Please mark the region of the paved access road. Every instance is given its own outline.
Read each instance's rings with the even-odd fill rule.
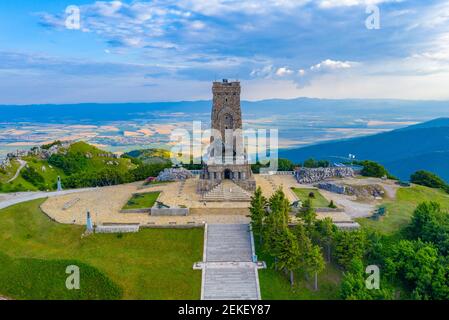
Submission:
[[[50,192],[30,192],[10,193],[6,193],[0,194],[0,209],[6,208],[13,205],[33,200],[46,198],[48,197],[52,197],[75,193],[83,192],[93,190],[96,188],[85,188],[83,189],[76,189],[60,191]]]
[[[18,163],[19,161],[20,165],[15,174],[11,179],[6,182],[9,183],[15,180],[19,175],[21,171],[27,164],[27,162],[23,160],[19,159],[18,158]]]

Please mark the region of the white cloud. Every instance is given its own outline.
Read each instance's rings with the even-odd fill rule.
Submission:
[[[275,74],[280,77],[287,76],[293,74],[293,71],[286,67],[282,67],[277,69]]]
[[[356,63],[355,62],[345,61],[337,61],[329,59],[327,59],[317,64],[310,67],[310,70],[318,72],[319,71],[331,71],[341,69],[349,69],[353,67]]]
[[[262,14],[273,13],[273,10],[286,10],[301,7],[312,1],[310,0],[263,0],[265,1],[257,0],[182,0],[177,3],[182,7],[186,9],[210,16],[220,16],[235,12],[250,14]]]
[[[327,9],[329,8],[342,7],[361,6],[374,5],[389,2],[402,2],[402,0],[320,0],[319,3],[319,7]]]
[[[268,78],[272,76],[274,68],[273,65],[266,65],[266,66],[252,70],[252,71],[250,74],[251,77],[262,78]]]

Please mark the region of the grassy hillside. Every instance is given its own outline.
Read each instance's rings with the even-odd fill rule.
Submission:
[[[375,221],[368,218],[361,218],[356,220],[365,228],[378,231],[386,235],[391,235],[401,229],[405,225],[409,223],[413,213],[419,203],[426,201],[435,201],[441,204],[442,208],[445,210],[449,210],[449,194],[448,194],[442,190],[429,188],[421,186],[415,185],[413,187],[407,188],[401,188],[398,190],[396,199],[385,203],[385,207],[387,208],[387,215],[379,221]]]
[[[0,171],[0,192],[34,191],[39,190],[55,190],[57,186],[57,177],[61,176],[63,188],[73,188],[111,185],[143,180],[151,176],[155,176],[166,167],[172,165],[167,157],[169,155],[168,151],[156,149],[152,150],[143,150],[138,158],[134,158],[127,156],[118,158],[111,153],[97,148],[84,142],[77,142],[65,147],[60,146],[57,152],[53,154],[47,159],[43,159],[41,154],[24,156],[20,158],[27,163],[18,176],[14,181],[8,182],[15,174],[20,165],[18,160],[13,160],[12,165],[5,170]]]
[[[135,150],[125,153],[127,156],[138,159],[144,163],[148,164],[163,163],[170,163],[171,154],[170,151],[164,149],[160,149],[152,148],[154,149],[149,149]]]
[[[18,299],[88,299],[92,298],[155,299],[200,299],[201,272],[192,270],[193,263],[202,259],[203,229],[176,230],[172,229],[147,229],[135,234],[116,235],[112,234],[97,234],[84,238],[80,238],[85,228],[78,226],[57,224],[49,219],[39,208],[43,200],[37,200],[0,210],[0,295]],[[80,265],[81,271],[81,290],[77,292],[68,292],[63,288],[66,278],[65,269],[68,264]]]

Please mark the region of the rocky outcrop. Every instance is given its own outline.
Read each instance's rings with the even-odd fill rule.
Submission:
[[[168,181],[180,181],[188,179],[193,177],[193,175],[190,171],[185,169],[186,168],[166,168],[168,169],[164,169],[164,171],[160,172],[156,180],[161,182]]]
[[[332,183],[320,183],[316,186],[320,189],[335,193],[340,194],[346,194],[346,186]]]
[[[6,158],[6,159],[0,161],[0,169],[6,170],[7,168],[11,167],[11,163],[10,158]]]
[[[54,144],[47,148],[45,146],[35,147],[28,151],[28,155],[31,156],[35,156],[39,158],[44,160],[48,160],[51,156],[58,153],[62,153],[65,154],[66,150],[73,142],[69,141],[65,141],[58,143]]]
[[[353,177],[355,174],[353,169],[348,167],[330,167],[326,168],[298,168],[295,174],[297,181],[301,184],[310,184],[319,182],[328,179],[336,178]]]
[[[374,184],[370,185],[350,185],[340,184],[328,182],[329,183],[320,183],[315,185],[320,189],[339,194],[343,194],[352,196],[356,196],[358,198],[368,198],[375,197],[373,198],[383,197],[385,194],[385,190],[379,185]]]

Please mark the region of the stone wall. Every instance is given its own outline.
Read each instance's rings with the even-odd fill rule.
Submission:
[[[328,179],[336,178],[353,177],[355,174],[353,169],[348,167],[330,167],[328,168],[299,168],[296,172],[295,177],[296,175],[297,181],[301,184],[310,184],[322,181]]]
[[[124,209],[120,210],[120,213],[127,214],[150,214],[151,210],[151,208],[142,208],[138,209]]]

